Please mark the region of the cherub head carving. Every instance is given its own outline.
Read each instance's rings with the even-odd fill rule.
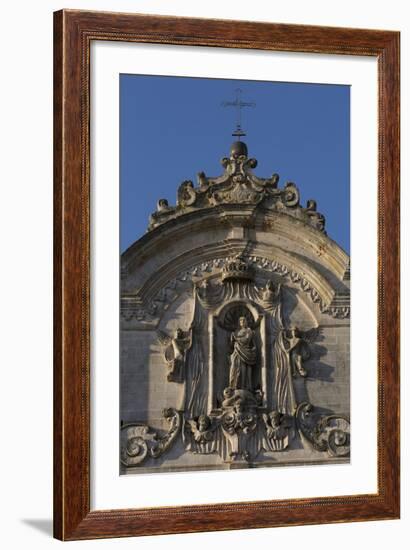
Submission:
[[[210,419],[205,415],[200,415],[198,419],[198,430],[202,432],[207,431],[210,426]]]

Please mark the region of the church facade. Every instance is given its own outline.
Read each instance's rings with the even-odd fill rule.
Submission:
[[[200,172],[196,184],[185,180],[178,189],[176,207],[161,198],[149,221],[147,232],[121,255],[120,466],[122,474],[348,462],[350,454],[350,281],[349,256],[326,234],[324,217],[311,199],[302,207],[298,187],[290,182],[280,185],[277,173],[265,179],[253,174],[258,161],[249,157],[246,144],[237,140],[232,146],[228,157],[222,159],[223,174],[218,177],[209,177]]]

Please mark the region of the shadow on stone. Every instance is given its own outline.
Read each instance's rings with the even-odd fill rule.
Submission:
[[[312,361],[307,364],[306,369],[308,373],[306,380],[309,381],[315,381],[332,382],[334,381],[333,374],[335,370],[335,367],[320,361]]]

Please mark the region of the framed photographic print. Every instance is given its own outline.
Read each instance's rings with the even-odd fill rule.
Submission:
[[[62,10],[55,13],[55,471],[55,536],[63,540],[399,518],[399,33],[394,32]]]
[[[121,417],[121,474],[127,474],[325,463],[344,463],[350,458],[350,390],[349,377],[350,347],[350,291],[349,238],[349,86],[121,74],[120,79],[120,210],[122,248],[121,275],[120,397]],[[259,149],[265,165],[277,158],[275,168],[309,180],[310,193],[319,193],[333,225],[330,229],[337,241],[343,241],[345,250],[327,235],[324,215],[317,211],[317,201],[309,198],[303,207],[300,188],[290,180],[281,185],[279,175],[271,169],[269,178],[256,176],[257,161],[247,151],[252,142],[254,150]],[[210,178],[201,169],[195,185],[190,179],[174,185],[184,165],[194,170],[192,156],[218,168],[207,156],[221,148],[221,174]],[[159,150],[163,160],[164,175],[152,173]],[[139,185],[153,178],[159,182],[143,192]],[[177,195],[177,205],[172,204],[159,193]],[[246,117],[242,110],[255,106],[257,111]],[[311,401],[319,403],[322,412],[314,413]],[[224,107],[233,107],[237,113],[220,113]],[[257,102],[244,100],[245,89]],[[232,93],[235,97],[228,101],[217,100]],[[144,151],[144,163],[138,161],[138,151]],[[158,204],[152,215],[146,207]],[[165,426],[165,434],[156,430]]]

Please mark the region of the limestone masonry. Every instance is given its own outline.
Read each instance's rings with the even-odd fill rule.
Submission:
[[[178,189],[176,206],[170,206],[165,199],[160,199],[145,234],[123,253],[121,260],[121,457],[121,473],[176,471],[344,462],[349,461],[350,446],[349,400],[350,320],[350,285],[349,256],[325,233],[325,217],[317,211],[314,199],[302,207],[297,186],[289,181],[280,187],[277,173],[266,179],[255,176],[256,159],[249,158],[245,143],[237,141],[232,145],[229,158],[222,158],[223,175],[213,178],[199,172],[196,186],[190,181],[183,182]]]

